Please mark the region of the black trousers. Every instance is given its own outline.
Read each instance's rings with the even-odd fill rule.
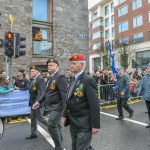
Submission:
[[[149,120],[150,120],[150,101],[145,101],[147,107]]]
[[[129,106],[127,103],[128,99],[129,98],[119,98],[118,96],[117,101],[117,105],[119,116],[123,117],[123,109],[121,108],[123,108],[129,113],[131,113],[133,111]]]
[[[63,150],[63,139],[62,132],[62,128],[60,124],[60,120],[62,115],[62,110],[58,111],[50,111],[49,113],[48,126],[48,130],[55,144],[55,150]]]
[[[83,131],[85,132],[81,131],[77,131],[70,127],[71,136],[72,140],[72,150],[94,150],[91,146],[90,144],[92,139],[92,132],[90,131]]]
[[[44,124],[46,127],[47,125],[47,119],[41,115],[41,113],[40,108],[35,110],[34,109],[33,110],[31,106],[31,115],[30,113],[31,119],[31,133],[33,134],[37,134],[37,120]]]

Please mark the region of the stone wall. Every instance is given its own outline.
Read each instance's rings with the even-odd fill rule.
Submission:
[[[73,53],[82,53],[86,55],[87,61],[87,69],[88,67],[88,57],[89,53],[88,40],[88,0],[53,0],[53,51],[54,57],[59,60],[61,69],[65,73],[69,68],[69,64],[68,57]],[[48,58],[42,58],[32,57],[32,0],[0,0],[0,10],[2,23],[0,29],[0,38],[4,38],[5,31],[10,30],[9,15],[11,14],[14,19],[13,32],[19,33],[23,36],[26,36],[26,44],[27,52],[26,56],[21,57],[16,59],[13,58],[13,73],[14,73],[21,68],[29,70],[29,66],[32,64],[39,65],[45,65]],[[0,68],[6,69],[4,51],[3,49],[0,49]]]
[[[53,26],[54,24],[53,31],[53,36],[54,56],[55,56],[60,60],[61,64],[61,68],[64,70],[68,70],[69,67],[70,69],[68,58],[72,53],[82,53],[86,56],[87,62],[87,69],[88,67],[88,57],[89,53],[88,28],[88,1],[86,0],[54,0],[53,3]]]

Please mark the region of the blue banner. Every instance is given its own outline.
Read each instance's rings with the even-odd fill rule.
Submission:
[[[30,114],[30,110],[31,108],[29,106],[29,92],[28,90],[24,91],[16,90],[12,92],[11,92],[8,94],[1,94],[0,97],[0,117],[5,116],[21,115],[24,114]]]
[[[115,64],[114,56],[112,47],[110,43],[110,41],[108,41],[108,47],[111,61],[111,69],[116,80],[118,75],[117,74],[117,70]],[[118,86],[118,84],[116,81],[115,85],[115,89],[113,90],[117,90]]]

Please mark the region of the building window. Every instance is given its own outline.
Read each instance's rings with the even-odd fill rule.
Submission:
[[[127,0],[118,0],[118,4],[120,4],[126,1]]]
[[[138,8],[142,7],[142,0],[134,0],[132,3],[132,10],[134,10]]]
[[[94,19],[98,18],[98,12],[95,12],[92,17],[92,20],[96,20]]]
[[[110,35],[109,29],[105,31],[105,39],[107,39],[111,36]]]
[[[150,11],[148,14],[148,19],[150,23]]]
[[[111,16],[111,23],[113,26],[114,22],[114,16],[115,15]]]
[[[50,29],[35,27],[32,28],[33,44],[33,54],[36,55],[52,55],[52,41],[48,40],[50,39],[49,30]],[[42,37],[41,39],[37,39],[36,36],[36,34],[40,31]]]
[[[114,3],[115,2],[111,3],[111,12],[114,12]]]
[[[121,23],[118,25],[119,33],[122,32],[129,30],[128,29],[128,21]]]
[[[105,16],[109,14],[109,5],[105,7]]]
[[[99,43],[93,44],[93,48],[91,49],[95,50],[100,48],[100,41]]]
[[[115,28],[112,28],[112,37],[116,36],[115,35]]]
[[[139,43],[144,41],[143,33],[139,33],[134,35],[133,34],[133,39],[134,43]]]
[[[150,62],[150,50],[146,51],[138,52],[136,54],[136,59],[138,66],[139,67],[144,69],[146,65]]]
[[[92,23],[92,29],[97,28],[95,27],[103,26],[103,21],[99,19],[99,20],[96,21]]]
[[[133,27],[137,27],[143,25],[143,20],[142,16],[138,16],[134,18],[133,21]]]
[[[102,31],[98,31],[98,32],[93,33],[92,38],[93,40],[97,38],[103,37],[103,32]]]
[[[105,27],[108,27],[109,25],[109,18],[106,18],[105,21]]]
[[[123,44],[128,45],[129,45],[129,37],[124,37],[126,38],[120,38],[119,41],[119,45],[125,45]]]
[[[150,0],[148,0],[148,3],[150,3]]]
[[[118,9],[118,17],[119,17],[128,13],[128,6],[126,5]]]
[[[37,20],[48,21],[49,19],[49,14],[48,16],[49,12],[49,11],[48,7],[49,9],[48,5],[49,7],[48,1],[50,0],[33,0],[33,19]]]

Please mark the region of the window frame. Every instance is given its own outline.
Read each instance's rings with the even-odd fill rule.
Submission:
[[[126,31],[129,30],[129,24],[128,20],[123,22],[122,22],[118,24],[118,33],[121,33]],[[119,25],[123,25],[125,23],[127,23],[128,27],[127,30],[122,30],[123,29],[122,26],[121,27],[121,31],[119,31]]]
[[[143,25],[143,17],[142,15],[139,15],[134,17],[132,22],[133,26],[133,28],[135,28]],[[142,23],[141,21],[142,24],[139,24],[139,21],[137,20],[140,16],[142,19]],[[134,26],[134,19],[136,19],[136,26]]]
[[[119,8],[118,7],[118,11],[117,14],[118,12],[118,17],[120,17],[124,15],[128,14],[128,5],[127,4],[123,6]],[[122,9],[124,8],[127,7],[126,11],[127,9],[127,12],[123,13]],[[119,12],[120,10],[120,14]]]
[[[135,9],[134,7],[133,9],[133,3],[135,2],[139,0],[133,0],[132,3],[132,9],[133,11],[139,8],[142,7],[142,0],[140,0],[141,2],[141,6],[138,7],[136,3],[135,3],[136,5]]]
[[[143,32],[138,32],[140,33],[133,34],[132,39],[133,37],[133,43],[139,43],[144,42],[144,34]],[[142,41],[137,40],[139,41],[135,41],[134,35],[135,36],[136,34],[137,36],[141,34],[142,34],[143,36],[142,37]],[[138,37],[137,39],[139,39]]]

